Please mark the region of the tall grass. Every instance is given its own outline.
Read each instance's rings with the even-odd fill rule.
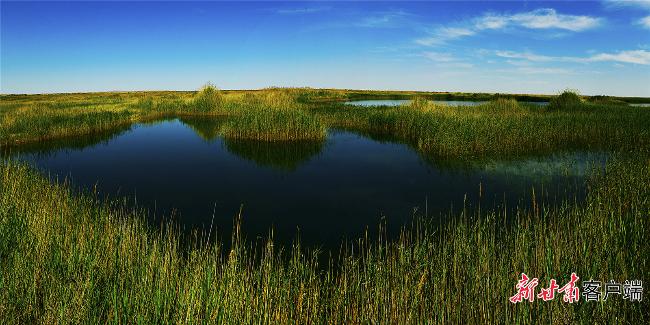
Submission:
[[[500,99],[477,106],[454,107],[424,101],[414,101],[409,104],[394,108],[327,108],[316,111],[329,126],[393,137],[409,144],[424,155],[444,159],[502,158],[533,154],[545,154],[561,151],[583,150],[646,151],[650,146],[650,110],[618,106],[585,104],[573,109],[561,110],[519,103],[511,99]]]
[[[224,102],[223,96],[217,88],[211,84],[207,84],[203,86],[195,96],[193,100],[193,108],[199,111],[206,112],[216,110],[222,107]]]
[[[566,150],[612,150],[635,151],[650,149],[650,108],[630,107],[596,97],[585,103],[576,93],[566,92],[556,97],[548,107],[519,103],[502,95],[490,103],[472,107],[451,107],[428,101],[426,95],[420,95],[407,106],[392,108],[357,108],[331,102],[323,103],[318,98],[340,98],[372,93],[355,91],[273,88],[256,91],[223,91],[209,85],[197,92],[157,92],[15,96],[4,97],[0,107],[0,145],[10,145],[106,131],[133,123],[159,118],[199,116],[224,116],[231,120],[223,130],[225,136],[235,139],[252,139],[265,141],[322,139],[326,128],[343,127],[354,131],[394,137],[410,144],[425,156],[449,159],[465,159],[540,154]]]
[[[564,110],[576,108],[581,106],[582,100],[579,95],[577,91],[571,90],[565,90],[560,94],[550,100],[549,105],[549,109],[558,110]]]
[[[405,230],[397,240],[365,239],[343,245],[339,257],[333,257],[327,265],[319,264],[318,252],[305,250],[297,243],[286,252],[270,242],[263,247],[254,248],[246,241],[236,225],[230,251],[224,253],[218,243],[206,245],[203,237],[194,237],[192,245],[182,245],[179,233],[170,225],[156,231],[146,225],[144,213],[116,201],[102,201],[93,192],[75,196],[67,183],[51,182],[26,166],[8,162],[0,166],[0,323],[192,323],[215,322],[240,323],[519,323],[646,323],[650,320],[648,299],[635,303],[616,298],[597,303],[581,301],[573,305],[562,302],[561,296],[550,302],[539,301],[514,305],[507,301],[515,292],[514,286],[521,272],[540,278],[544,286],[551,277],[566,283],[571,272],[575,272],[583,279],[611,280],[644,279],[648,272],[648,226],[650,169],[647,161],[611,163],[605,172],[594,176],[585,205],[544,206],[540,201],[529,211],[519,211],[511,223],[502,211],[467,213],[447,216],[450,223],[438,225],[421,222]]]
[[[318,118],[301,110],[274,109],[272,108],[257,108],[253,109],[247,109],[232,117],[226,122],[222,129],[223,136],[228,139],[241,140],[274,141],[291,141],[314,140],[323,140],[326,135],[326,130],[324,125],[320,122]]]

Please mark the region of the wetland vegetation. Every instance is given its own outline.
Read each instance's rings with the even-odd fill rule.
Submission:
[[[257,164],[291,172],[324,149],[330,130],[340,130],[405,144],[426,160],[438,164],[470,164],[480,161],[536,157],[565,152],[607,152],[610,157],[603,168],[592,168],[585,180],[585,197],[551,202],[533,194],[526,205],[513,209],[456,207],[437,219],[421,209],[413,212],[414,220],[393,237],[385,228],[367,230],[368,235],[341,243],[339,251],[330,252],[302,245],[298,236],[291,247],[275,244],[272,230],[262,242],[248,237],[241,231],[241,214],[236,215],[230,241],[210,240],[212,228],[189,235],[171,220],[152,226],[146,210],[124,198],[106,198],[94,190],[77,191],[74,182],[50,177],[24,163],[6,158],[0,168],[0,323],[40,322],[193,323],[216,321],[236,323],[450,323],[504,323],[648,322],[648,299],[635,303],[620,299],[594,303],[581,301],[572,305],[556,301],[513,305],[508,300],[522,271],[540,278],[541,284],[554,277],[564,284],[574,271],[583,279],[611,280],[644,279],[648,275],[650,196],[650,108],[626,105],[643,99],[581,96],[570,91],[554,96],[393,92],[274,88],[255,91],[221,91],[209,85],[196,92],[152,92],[28,95],[3,95],[0,105],[0,144],[4,153],[39,152],[42,143],[78,147],[100,142],[135,125],[170,118],[178,119],[208,141],[222,137],[226,150]],[[400,106],[352,107],[345,101],[384,98],[413,100]],[[479,105],[454,107],[435,103],[431,99],[488,101]],[[524,103],[550,99],[548,106]]]

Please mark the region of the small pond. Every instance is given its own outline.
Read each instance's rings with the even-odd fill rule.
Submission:
[[[367,227],[374,233],[380,221],[387,223],[391,233],[396,234],[400,226],[411,221],[414,209],[442,222],[451,208],[457,213],[463,206],[487,208],[499,207],[512,208],[530,205],[530,190],[547,193],[549,201],[582,197],[584,176],[592,162],[602,164],[606,157],[598,154],[566,154],[509,161],[494,161],[470,163],[434,162],[424,159],[409,146],[396,142],[377,141],[358,134],[330,129],[327,141],[289,144],[227,141],[217,135],[221,120],[199,119],[174,119],[148,124],[139,124],[104,135],[51,142],[19,148],[10,154],[13,158],[27,161],[57,178],[69,177],[76,186],[90,188],[96,185],[100,192],[111,197],[126,196],[137,199],[138,204],[148,208],[154,221],[171,214],[185,229],[200,228],[207,229],[213,220],[222,238],[229,238],[233,218],[243,204],[243,231],[249,239],[266,236],[272,226],[277,242],[290,243],[299,228],[302,243],[336,250],[342,238],[355,238],[362,235]]]

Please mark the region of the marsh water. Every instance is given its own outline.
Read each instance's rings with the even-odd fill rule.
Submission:
[[[28,161],[53,177],[70,179],[75,186],[82,188],[96,187],[102,194],[112,197],[129,197],[149,210],[151,220],[156,223],[171,216],[185,229],[207,229],[213,223],[221,237],[229,238],[234,216],[242,209],[242,228],[248,239],[267,236],[269,229],[273,228],[276,241],[289,244],[299,231],[302,244],[336,249],[342,240],[361,237],[366,229],[375,232],[380,221],[386,224],[393,235],[416,215],[442,221],[449,217],[448,211],[458,212],[464,208],[514,208],[529,206],[533,188],[538,198],[545,192],[547,202],[556,202],[565,198],[582,198],[585,175],[592,163],[601,164],[605,158],[602,154],[577,153],[504,161],[462,162],[436,161],[424,158],[407,145],[396,141],[376,140],[359,134],[338,130],[330,130],[326,141],[299,143],[232,142],[218,136],[221,119],[174,119],[145,124],[139,124],[107,134],[44,143],[39,145],[15,148],[11,154],[12,158]]]

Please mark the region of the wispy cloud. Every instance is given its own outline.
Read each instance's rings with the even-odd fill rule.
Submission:
[[[650,29],[650,16],[646,16],[646,17],[642,18],[638,21],[638,25],[639,24],[645,28]]]
[[[529,74],[567,74],[572,73],[572,71],[567,69],[560,68],[540,67],[517,67],[516,72],[524,73]]]
[[[571,32],[579,32],[594,28],[598,26],[602,23],[602,18],[583,15],[572,15],[560,14],[554,9],[546,8],[523,13],[511,14],[506,14],[488,13],[476,18],[461,22],[452,27],[445,26],[434,29],[430,36],[418,39],[416,39],[416,43],[427,46],[439,45],[449,41],[478,34],[482,31],[493,30],[503,30],[509,28],[522,28],[536,30],[540,29],[557,30],[561,30]]]
[[[445,68],[472,68],[473,64],[464,61],[454,56],[450,53],[442,52],[434,52],[429,51],[425,52],[421,52],[421,56],[431,61],[435,62],[438,67]]]
[[[603,3],[606,7],[614,8],[621,7],[635,7],[650,10],[650,0],[604,0]]]
[[[572,15],[558,14],[555,9],[540,9],[529,12],[517,14],[509,16],[503,16],[504,23],[501,28],[511,25],[529,28],[530,29],[559,29],[578,32],[597,27],[601,22],[601,18],[582,15]]]
[[[418,24],[411,18],[417,16],[404,10],[387,10],[389,11],[365,12],[339,12],[337,18],[333,20],[315,24],[305,29],[311,31],[318,30],[334,29],[349,28],[397,28],[412,27]]]
[[[555,59],[552,57],[546,56],[534,54],[535,53],[525,52],[502,51],[496,51],[495,54],[500,57],[511,59],[517,59],[530,61],[537,62],[545,62],[552,61]]]
[[[428,46],[436,45],[444,43],[448,41],[468,36],[474,35],[476,33],[472,30],[467,28],[447,27],[443,27],[437,29],[434,35],[425,38],[417,39],[416,43],[423,45]]]
[[[625,63],[629,63],[643,65],[650,65],[650,51],[640,50],[634,50],[630,51],[623,51],[616,53],[602,53],[591,56],[587,60],[591,62],[606,61]]]
[[[293,15],[310,14],[330,10],[330,7],[306,7],[302,8],[291,8],[279,9],[275,10],[275,13],[285,15]]]
[[[398,27],[403,25],[408,22],[407,17],[411,17],[410,13],[400,10],[394,10],[396,11],[379,12],[363,18],[354,24],[359,27],[373,28],[377,28]]]
[[[579,63],[602,62],[612,62],[645,65],[650,65],[650,51],[642,50],[629,50],[613,53],[595,53],[589,56],[584,57],[566,56],[551,56],[539,55],[528,52],[495,51],[495,56],[511,59],[527,60],[533,62],[572,62]]]
[[[457,59],[450,54],[449,53],[433,52],[424,52],[423,51],[422,56],[432,61],[437,62],[450,62],[457,61]]]

